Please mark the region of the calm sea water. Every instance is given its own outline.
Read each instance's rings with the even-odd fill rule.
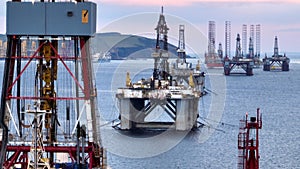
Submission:
[[[143,131],[136,133],[121,132],[111,129],[110,125],[102,127],[102,140],[104,145],[108,150],[108,165],[112,168],[117,169],[146,168],[144,169],[161,168],[184,168],[188,169],[195,168],[237,168],[238,155],[237,144],[237,137],[239,130],[239,120],[243,118],[247,111],[252,116],[256,116],[256,108],[260,108],[263,118],[263,127],[260,131],[260,168],[282,168],[287,169],[296,168],[300,168],[300,126],[299,122],[300,116],[300,60],[294,57],[290,65],[290,72],[265,72],[260,69],[254,69],[254,76],[249,77],[244,75],[223,77],[222,69],[208,70],[207,80],[208,88],[213,91],[219,90],[210,88],[210,76],[219,76],[225,78],[225,96],[224,109],[219,123],[208,117],[209,105],[211,105],[212,97],[219,93],[211,93],[203,97],[199,104],[202,122],[207,124],[204,128],[188,133],[168,133],[169,137],[161,136],[166,132],[156,133],[152,131]],[[132,79],[137,79],[147,74],[150,66],[144,64],[141,68],[139,65],[143,62],[138,60],[127,63],[120,61],[113,61],[109,63],[103,63],[96,67],[99,105],[102,117],[107,121],[113,120],[118,117],[116,100],[114,96],[117,87],[121,87],[125,86],[125,73],[131,69],[136,70],[137,74],[132,73]],[[202,139],[210,130],[215,130],[208,139]],[[208,127],[206,126],[215,124],[217,130]]]
[[[98,95],[98,105],[101,115],[103,127],[101,127],[102,139],[103,144],[107,149],[109,167],[115,169],[124,169],[141,168],[145,169],[160,168],[178,168],[182,169],[203,168],[236,168],[238,159],[237,156],[237,137],[239,130],[239,120],[243,118],[247,111],[251,115],[255,115],[257,107],[259,107],[263,116],[263,127],[260,131],[260,164],[261,168],[271,168],[290,169],[300,168],[300,126],[299,122],[300,116],[300,59],[291,57],[292,61],[289,72],[265,72],[260,69],[254,69],[254,76],[249,77],[244,75],[236,76],[230,76],[224,77],[222,69],[206,70],[203,66],[203,70],[207,72],[207,88],[212,92],[202,98],[199,104],[201,117],[200,121],[206,124],[203,128],[191,132],[157,131],[121,132],[112,128],[109,122],[118,118],[118,113],[117,102],[115,95],[117,88],[125,86],[125,79],[126,71],[131,72],[131,77],[134,81],[138,80],[142,77],[148,77],[151,73],[152,61],[142,61],[138,60],[125,62],[121,61],[112,61],[109,63],[102,63],[94,65]],[[210,107],[215,98],[222,97],[224,100],[215,107]],[[212,109],[221,109],[220,119],[216,116],[209,114]],[[159,112],[155,112],[154,118],[168,118]]]

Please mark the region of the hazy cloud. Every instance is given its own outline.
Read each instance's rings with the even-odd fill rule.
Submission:
[[[296,28],[289,28],[281,29],[278,31],[283,32],[296,32],[300,33],[300,27]]]
[[[252,3],[294,3],[300,3],[300,1],[298,0],[183,0],[179,1],[173,0],[143,0],[145,1],[137,0],[125,0],[127,1],[121,0],[95,0],[96,2],[103,3],[113,4],[122,5],[128,5],[133,6],[131,5],[140,6],[144,6],[153,5],[158,6],[156,5],[178,6],[190,6],[194,4],[195,3],[233,3],[237,4]]]

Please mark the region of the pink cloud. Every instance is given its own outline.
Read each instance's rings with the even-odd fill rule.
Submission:
[[[178,0],[180,1],[174,0],[94,0],[95,2],[111,4],[115,4],[133,6],[131,5],[137,6],[141,6],[150,5],[155,6],[160,5],[181,6],[188,6],[193,4],[194,3],[204,2],[207,3],[227,2],[232,3],[236,2],[239,3],[251,3],[255,2],[262,3],[300,3],[300,1],[298,0],[253,0]]]
[[[180,1],[168,0],[95,0],[103,3],[115,4],[126,5],[142,6],[147,5],[157,6],[157,5],[161,6],[164,5],[181,6],[189,5],[195,1],[196,0],[184,0]]]

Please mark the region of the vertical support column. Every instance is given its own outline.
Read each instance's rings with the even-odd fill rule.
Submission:
[[[193,114],[192,118],[193,117],[191,120],[192,128],[196,128],[197,126],[197,119],[199,116],[198,112],[198,108],[199,98],[196,99],[196,98],[192,99],[191,98],[191,103],[190,107],[192,107],[192,112]]]
[[[198,126],[197,125],[198,111],[198,100],[200,99],[193,98],[190,98],[186,99],[181,99],[176,101],[176,108],[177,112],[176,113],[176,117],[175,126],[176,130],[183,131],[188,131],[194,127]]]
[[[87,70],[91,69],[89,67],[89,60],[90,60],[88,52],[89,51],[87,42],[88,44],[89,37],[80,37],[80,46],[82,62],[82,77],[84,85],[84,91],[85,99],[90,99],[90,80],[90,72]]]
[[[21,71],[21,52],[22,54],[21,49],[21,41],[19,38],[17,41],[17,56],[20,58],[17,58],[17,66],[16,71],[17,75],[19,75]],[[22,138],[22,133],[21,116],[21,104],[20,99],[17,99],[17,116],[18,116],[20,137]],[[21,77],[20,77],[17,82],[17,97],[20,97],[21,91]]]
[[[78,60],[79,52],[78,37],[75,36],[73,40],[74,40],[74,47],[75,65],[75,75],[76,79],[79,79],[79,65]],[[80,163],[80,144],[79,146],[80,140],[80,121],[79,121],[76,127],[77,132],[76,144],[77,142],[76,151],[76,160],[78,166]],[[77,116],[76,118],[78,119],[80,115],[79,100],[76,100],[76,108]],[[77,99],[79,96],[79,89],[78,85],[75,85],[76,95]]]
[[[136,98],[121,98],[119,99],[120,109],[120,115],[121,125],[121,129],[126,129],[124,130],[130,129],[134,129],[136,123],[144,123],[145,117],[146,117],[144,112],[142,111],[144,107],[144,102],[146,102],[142,99]]]
[[[184,107],[186,107],[186,103],[182,98],[181,100],[177,100],[176,103],[176,108],[177,112],[176,113],[176,117],[175,126],[176,130],[185,130],[186,128],[186,116]]]
[[[193,127],[194,123],[193,121],[194,117],[193,118],[194,114],[193,107],[191,103],[192,100],[190,99],[180,99],[182,100],[177,100],[176,108],[177,112],[176,113],[176,117],[175,126],[176,130],[183,131],[187,131],[191,129]]]
[[[7,91],[13,80],[14,70],[15,59],[11,57],[16,55],[16,47],[17,43],[16,36],[8,36],[7,39],[7,50],[5,63],[4,67],[4,71],[2,87],[1,101],[0,118],[0,125],[2,132],[1,146],[0,159],[0,166],[3,166],[3,163],[6,157],[6,151],[8,140],[8,124],[9,122],[7,109],[6,104],[10,105],[10,100],[7,100],[7,96],[11,93],[11,91],[9,92]]]
[[[54,83],[57,79],[57,58],[56,54],[58,49],[58,41],[56,40],[52,40],[52,46],[55,48],[51,50],[51,57],[52,55],[51,62],[51,79],[50,77],[51,85],[50,92],[52,96],[52,97],[56,97],[55,87],[55,83]],[[50,146],[55,146],[53,143],[57,141],[56,135],[57,137],[57,115],[56,100],[52,100],[54,101],[50,101],[51,111],[51,122],[52,126],[50,129],[50,137],[51,139]],[[50,163],[51,165],[54,161],[53,162],[54,157],[54,153],[52,151],[50,154]],[[57,38],[55,35],[53,38]],[[55,49],[56,51],[53,50]],[[46,115],[47,117],[47,114]]]
[[[82,77],[84,85],[84,93],[86,102],[85,103],[86,107],[87,123],[89,139],[90,142],[96,143],[99,141],[97,133],[98,135],[97,121],[95,103],[96,99],[96,95],[93,84],[93,74],[92,65],[89,48],[89,39],[90,37],[86,36],[88,37],[80,37],[80,44],[82,63]]]
[[[120,123],[121,129],[131,129],[132,127],[132,121],[129,119],[131,119],[130,108],[131,102],[130,104],[130,99],[128,98],[121,98],[123,99],[119,99],[120,109],[120,115],[121,125]]]

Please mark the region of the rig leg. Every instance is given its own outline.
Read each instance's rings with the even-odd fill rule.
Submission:
[[[121,125],[121,129],[131,129],[132,127],[132,122],[130,116],[130,99],[122,99],[120,102],[120,115]]]
[[[282,66],[282,71],[289,71],[289,63],[285,61],[283,61]]]
[[[249,64],[247,65],[246,74],[248,76],[252,76],[253,74],[253,69]]]
[[[270,65],[266,64],[263,65],[263,70],[266,71],[270,71]]]
[[[230,69],[228,68],[224,68],[224,74],[228,76],[229,74],[230,76]]]
[[[229,75],[230,75],[231,68],[230,67],[230,62],[229,61],[225,61],[224,66],[224,75],[228,76]]]
[[[271,65],[270,60],[269,60],[265,58],[264,60],[263,58],[263,71],[270,71]]]
[[[176,106],[177,112],[175,126],[176,124],[176,130],[181,131],[187,131],[197,126],[197,119],[198,115],[197,106],[194,105],[196,105],[198,100],[186,99],[178,101]]]

